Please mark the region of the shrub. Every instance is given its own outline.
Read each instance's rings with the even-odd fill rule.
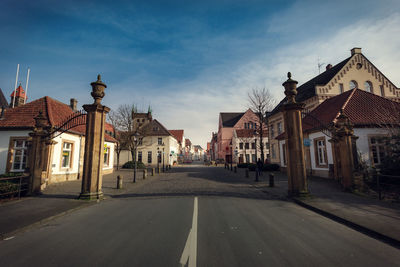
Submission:
[[[131,161],[127,161],[129,162],[124,163],[122,167],[122,168],[127,169],[134,169],[135,167],[135,162]],[[144,169],[145,167],[145,165],[141,162],[137,162],[137,169]]]

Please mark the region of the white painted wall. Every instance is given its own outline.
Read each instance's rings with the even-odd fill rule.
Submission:
[[[105,145],[110,148],[109,155],[110,159],[109,157],[109,165],[107,166],[103,166],[103,170],[106,170],[113,169],[114,166],[113,162],[114,164],[114,159],[115,143],[105,141]]]
[[[327,141],[330,139],[330,138],[322,133],[323,132],[316,132],[318,133],[313,133],[309,135],[309,139],[311,140],[310,151],[311,161],[311,165],[313,170],[325,170],[323,171],[329,170],[329,164],[333,164],[333,160],[332,147],[330,142]],[[315,155],[314,138],[324,137],[326,146],[328,162],[328,167],[326,168],[317,168],[316,166]]]
[[[369,150],[369,137],[372,136],[387,135],[390,131],[386,129],[372,128],[355,128],[354,131],[354,135],[358,137],[359,137],[356,141],[357,149],[360,154],[361,154],[362,160],[363,160],[369,165],[371,165],[371,160]]]
[[[279,146],[280,154],[279,152],[280,160],[280,164],[281,166],[286,167],[285,163],[284,165],[284,160],[283,145],[285,144],[285,140],[279,140]]]
[[[52,166],[52,174],[73,174],[78,173],[79,167],[79,157],[80,153],[81,141],[84,142],[84,140],[79,135],[64,133],[59,136],[53,139],[53,140],[57,142],[54,146]],[[65,141],[73,143],[73,147],[72,162],[71,168],[61,168],[61,164],[62,150],[63,141]]]
[[[24,137],[28,138],[31,131],[25,130],[21,130],[19,131],[0,131],[0,174],[1,174],[5,173],[6,169],[6,165],[9,148],[10,137]]]

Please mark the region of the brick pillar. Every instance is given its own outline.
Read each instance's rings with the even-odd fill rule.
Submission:
[[[352,190],[354,185],[354,174],[355,170],[353,152],[353,144],[357,138],[354,134],[353,127],[348,117],[343,114],[343,110],[341,110],[333,129],[333,137],[331,141],[334,145],[335,149],[334,158],[334,164],[337,166],[335,171],[338,179],[342,185],[345,190]]]
[[[283,83],[285,90],[285,94],[287,97],[287,103],[283,105],[281,109],[284,116],[286,139],[287,171],[288,177],[288,194],[291,196],[304,196],[308,195],[308,191],[306,171],[305,160],[305,154],[303,142],[302,121],[301,112],[304,108],[304,104],[295,102],[295,97],[297,93],[296,87],[298,82],[291,79],[291,75],[289,71],[288,76],[288,80]]]
[[[42,173],[44,169],[45,162],[44,156],[46,149],[46,140],[48,136],[47,125],[46,127],[47,118],[43,116],[41,110],[35,118],[35,127],[32,133],[29,133],[31,140],[29,156],[28,163],[30,174],[29,193],[40,193],[44,184],[42,177]]]
[[[106,115],[110,110],[108,107],[102,105],[101,101],[104,96],[104,90],[107,86],[101,81],[101,77],[99,74],[97,81],[91,83],[92,88],[92,92],[91,94],[95,101],[90,105],[83,105],[84,110],[87,112],[86,125],[85,145],[83,169],[82,187],[80,197],[78,198],[90,200],[97,199],[102,199],[103,195],[102,190],[102,183],[104,156],[104,133],[105,135],[104,127]]]

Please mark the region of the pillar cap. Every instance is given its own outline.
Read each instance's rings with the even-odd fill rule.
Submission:
[[[285,92],[284,92],[287,98],[289,104],[296,103],[296,102],[295,98],[297,94],[297,86],[298,82],[292,79],[291,78],[291,74],[289,71],[287,75],[288,79],[282,85],[284,86],[285,90]]]
[[[92,90],[91,94],[94,99],[96,104],[100,104],[103,97],[104,97],[105,93],[104,94],[104,89],[107,88],[106,84],[101,81],[101,76],[102,75],[98,74],[97,79],[97,81],[91,83],[92,89]]]

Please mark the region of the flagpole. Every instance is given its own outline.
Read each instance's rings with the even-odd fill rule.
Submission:
[[[26,87],[25,93],[24,104],[26,103],[28,89],[29,77],[30,72],[30,68],[28,68],[27,76]]]
[[[17,68],[16,79],[15,84],[14,95],[13,99],[12,108],[14,108],[15,104],[16,91],[17,87],[18,78],[19,70],[19,64],[17,64]]]

